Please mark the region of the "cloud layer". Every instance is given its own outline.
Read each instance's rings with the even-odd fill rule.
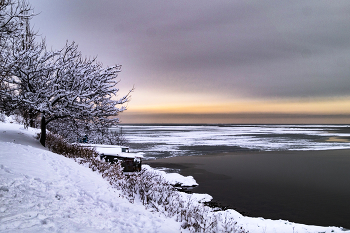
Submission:
[[[110,0],[98,1],[89,0],[59,1],[32,0],[33,7],[41,14],[35,18],[35,26],[47,39],[49,45],[57,46],[63,45],[66,40],[76,40],[85,55],[96,56],[105,64],[121,63],[124,69],[120,77],[127,85],[134,84],[138,88],[171,95],[190,93],[206,94],[225,99],[246,98],[254,99],[319,98],[340,97],[349,96],[350,82],[350,2],[346,0],[332,1],[315,0],[305,1],[187,1],[183,0],[173,1],[150,0],[114,1]]]

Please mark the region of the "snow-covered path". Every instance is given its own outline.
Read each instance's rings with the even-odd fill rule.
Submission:
[[[32,132],[20,128],[14,131],[12,125],[8,128],[2,124],[0,139],[0,222],[0,232],[7,232],[180,232],[180,224],[173,219],[166,218],[157,213],[151,213],[138,203],[131,204],[125,199],[119,197],[119,191],[113,188],[97,173],[67,158],[33,146],[31,143],[23,142],[20,138],[26,140],[33,135]],[[19,131],[26,135],[17,137]],[[15,142],[10,142],[12,137],[16,137]],[[30,141],[35,144],[34,140]],[[23,145],[25,143],[31,145]]]

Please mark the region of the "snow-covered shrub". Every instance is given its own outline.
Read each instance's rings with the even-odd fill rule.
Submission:
[[[27,127],[38,128],[40,126],[40,122],[39,117],[40,113],[36,111],[27,109],[21,110],[20,111],[20,115],[22,116],[23,120],[24,127],[29,128]]]
[[[65,157],[74,158],[78,163],[85,164],[94,171],[97,171],[101,173],[103,177],[108,179],[112,185],[118,182],[116,181],[123,178],[121,163],[112,164],[104,162],[99,159],[99,155],[95,150],[91,148],[81,147],[76,144],[69,143],[66,139],[59,135],[51,133],[47,133],[47,148],[51,151],[58,154],[64,155]],[[36,139],[40,139],[40,134],[38,134]]]
[[[6,121],[6,117],[5,114],[1,113],[0,114],[0,122],[5,122]]]
[[[231,218],[214,211],[213,209],[199,202],[189,194],[179,192],[158,173],[151,170],[144,169],[140,172],[129,176],[124,176],[123,179],[117,179],[110,183],[115,187],[122,190],[126,198],[131,202],[135,202],[137,199],[143,203],[145,207],[153,211],[162,213],[169,217],[175,217],[177,221],[182,222],[182,227],[189,230],[191,232],[230,232],[245,233],[244,229],[237,226],[235,221]]]
[[[227,233],[232,232],[237,232],[246,233],[246,232],[242,227],[238,226],[236,221],[230,216],[225,212],[222,212],[217,214],[218,228],[218,232],[223,232]]]
[[[78,145],[69,143],[62,137],[52,133],[47,134],[47,147],[52,151],[74,159],[81,164],[89,167],[94,171],[98,171],[113,187],[121,190],[124,196],[131,202],[140,201],[147,209],[164,214],[169,217],[175,217],[177,221],[182,222],[182,227],[192,232],[228,232],[245,233],[244,229],[238,227],[233,218],[216,211],[200,202],[190,194],[180,192],[172,185],[165,180],[163,176],[156,172],[148,169],[144,169],[140,172],[127,176],[123,174],[121,164],[119,163],[111,164],[100,160],[96,151],[92,149],[79,147]]]
[[[51,122],[47,127],[50,132],[63,136],[68,142],[73,143],[82,142],[82,140],[85,136],[88,140],[88,143],[95,144],[118,145],[126,145],[126,140],[122,134],[114,130],[112,131],[109,129],[114,125],[99,125],[97,126],[88,122],[78,121],[74,119],[58,119],[58,120]]]
[[[47,136],[47,142],[46,140],[47,145],[46,145],[49,150],[55,153],[63,155],[66,157],[73,158],[77,158],[86,159],[98,157],[98,153],[93,149],[89,148],[80,147],[76,144],[72,144],[68,143],[66,139],[59,135],[51,133],[48,133]],[[37,134],[37,139],[39,139],[41,134]]]
[[[17,114],[15,114],[14,116],[13,114],[13,119],[14,119],[16,123],[23,124],[24,124],[24,119],[21,115]]]
[[[163,177],[156,173],[148,170],[142,169],[142,171],[138,173],[126,177],[122,183],[118,183],[117,186],[119,186],[130,201],[133,202],[135,198],[139,198],[142,203],[148,208],[152,208],[156,211],[164,212],[163,209],[167,208],[172,199],[176,198],[178,194],[173,186],[166,182]]]

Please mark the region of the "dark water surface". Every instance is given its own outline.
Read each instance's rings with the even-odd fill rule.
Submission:
[[[144,161],[153,167],[164,167],[180,169],[180,173],[185,176],[192,175],[199,184],[192,192],[207,193],[213,196],[214,200],[247,216],[271,219],[282,219],[300,223],[324,226],[339,226],[350,229],[350,150],[332,150],[328,151],[295,151],[245,152],[225,153],[207,156],[186,156]]]

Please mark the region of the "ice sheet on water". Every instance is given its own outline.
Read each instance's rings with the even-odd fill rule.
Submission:
[[[154,126],[150,125],[123,125],[123,132],[130,145],[134,150],[144,152],[146,157],[160,157],[183,156],[213,153],[227,152],[247,150],[272,151],[281,150],[320,150],[343,149],[350,148],[350,142],[326,142],[325,139],[332,137],[350,137],[350,133],[339,133],[338,129],[345,129],[348,125],[171,125],[164,126],[158,125]]]

